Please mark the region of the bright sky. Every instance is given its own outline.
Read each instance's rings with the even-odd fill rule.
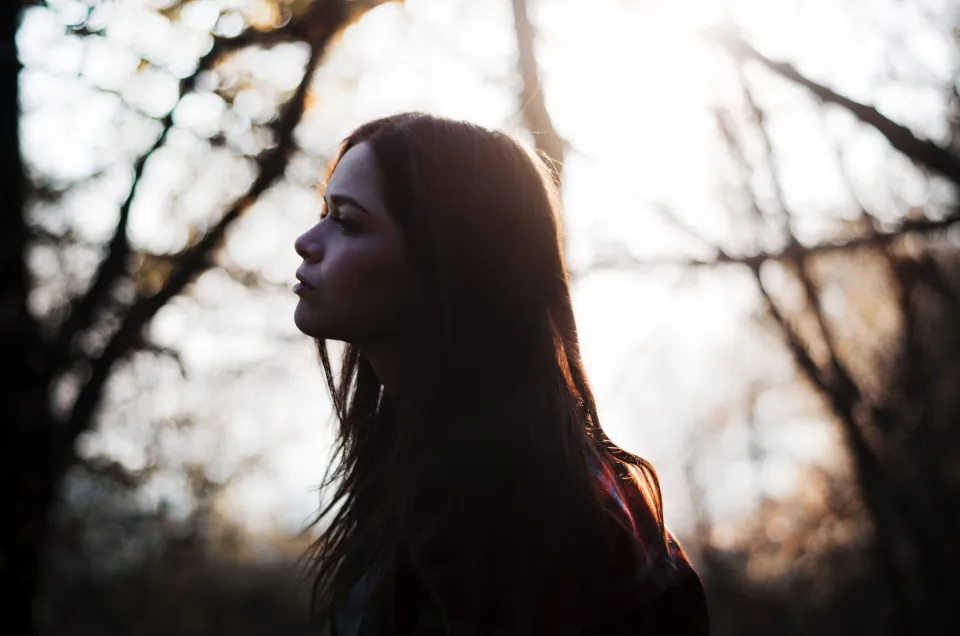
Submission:
[[[739,101],[729,60],[691,34],[691,29],[711,26],[726,13],[762,52],[797,64],[801,70],[937,139],[945,135],[941,87],[956,67],[955,51],[930,19],[950,9],[947,0],[907,3],[890,0],[637,0],[531,0],[546,101],[559,131],[571,144],[566,163],[564,196],[574,269],[616,248],[647,258],[703,253],[655,212],[663,203],[708,238],[739,246],[745,237],[733,231],[726,194],[733,182],[710,108]],[[677,271],[656,269],[637,273],[593,273],[576,283],[575,300],[586,365],[598,397],[601,420],[616,442],[655,461],[664,482],[667,522],[682,532],[689,522],[684,465],[693,439],[700,455],[696,473],[706,489],[711,512],[722,520],[750,514],[761,495],[786,496],[799,486],[799,469],[807,460],[833,464],[838,457],[833,429],[798,395],[786,355],[751,322],[757,297],[750,278],[737,271],[709,272],[681,279]],[[322,378],[309,341],[291,321],[296,299],[291,292],[251,293],[214,271],[200,278],[189,299],[179,299],[159,315],[151,331],[158,342],[180,348],[191,377],[183,381],[171,367],[139,390],[130,378],[113,381],[102,431],[84,439],[87,451],[106,450],[133,468],[147,461],[143,451],[155,423],[191,412],[204,425],[163,442],[169,456],[214,462],[225,475],[245,455],[261,453],[263,470],[237,482],[228,504],[256,530],[278,523],[295,530],[315,507],[329,425]],[[291,164],[288,183],[269,192],[232,230],[223,262],[258,270],[273,283],[292,284],[299,261],[292,240],[312,223],[316,211],[310,188],[325,158],[354,126],[377,116],[414,108],[465,119],[524,136],[518,110],[510,0],[410,0],[371,10],[327,53],[313,88],[313,104],[296,136],[304,151]],[[219,7],[247,7],[247,0],[197,0],[175,25],[153,12],[164,0],[122,0],[93,16],[108,29],[104,42],[63,37],[63,25],[77,21],[79,2],[64,0],[28,12],[18,40],[26,69],[22,79],[24,154],[36,170],[56,182],[105,171],[64,200],[65,223],[91,242],[108,238],[131,176],[121,159],[150,145],[157,131],[142,114],[161,116],[176,104],[176,83],[206,46]],[[201,230],[229,198],[243,191],[250,178],[250,163],[209,147],[206,138],[222,128],[236,147],[256,150],[263,141],[249,128],[268,114],[277,90],[295,86],[305,57],[301,47],[243,53],[200,86],[247,82],[231,109],[212,92],[180,102],[167,146],[151,159],[129,230],[135,244],[161,252],[185,245],[190,224]],[[749,73],[759,101],[771,110],[769,122],[788,198],[798,212],[798,231],[803,240],[814,240],[851,212],[828,140],[844,140],[850,170],[869,200],[884,143],[837,112],[822,116],[801,91],[759,73]],[[749,461],[750,421],[734,407],[752,387],[761,394],[752,413],[766,460],[758,467]],[[168,476],[154,484],[151,496],[175,498],[183,484]],[[923,197],[906,173],[896,184],[905,200]],[[925,79],[908,85],[889,81],[891,67],[896,75]],[[129,413],[149,414],[150,423],[129,424]],[[49,255],[36,254],[36,269],[49,269]],[[136,71],[141,54],[159,68]],[[225,381],[218,371],[241,370]],[[33,306],[51,302],[39,293]]]

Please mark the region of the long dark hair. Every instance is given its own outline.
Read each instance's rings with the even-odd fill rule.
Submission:
[[[400,386],[387,395],[359,345],[345,344],[336,379],[325,340],[316,343],[338,422],[333,458],[321,485],[321,497],[334,491],[313,524],[332,517],[310,551],[314,619],[324,624],[363,574],[377,573],[363,620],[375,623],[379,633],[401,634],[411,600],[433,604],[449,628],[461,624],[509,626],[528,634],[583,620],[603,601],[590,596],[605,575],[650,557],[638,542],[616,542],[632,530],[626,518],[610,505],[596,486],[595,465],[607,461],[620,478],[620,487],[639,492],[648,509],[634,520],[650,545],[667,554],[658,479],[652,464],[616,446],[604,433],[581,359],[564,258],[558,195],[546,165],[507,135],[469,123],[418,113],[406,113],[368,122],[343,141],[332,169],[347,150],[361,142],[369,142],[383,176],[382,195],[403,230],[407,259],[418,285],[417,312]]]

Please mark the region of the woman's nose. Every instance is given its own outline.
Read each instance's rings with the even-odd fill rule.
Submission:
[[[312,260],[316,258],[318,251],[314,241],[313,244],[309,239],[309,231],[296,239],[294,244],[295,252],[305,260]]]

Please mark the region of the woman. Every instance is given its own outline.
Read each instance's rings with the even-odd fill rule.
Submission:
[[[296,326],[315,339],[339,424],[334,461],[323,478],[322,491],[333,495],[317,517],[327,528],[311,549],[315,619],[336,636],[434,634],[706,634],[706,608],[700,580],[663,524],[658,482],[652,465],[612,444],[600,426],[595,403],[582,365],[563,256],[557,193],[543,164],[507,136],[471,124],[411,112],[366,123],[345,139],[324,190],[325,207],[319,222],[296,240],[295,249],[305,262],[298,271]],[[345,342],[337,374],[332,367],[326,340]]]

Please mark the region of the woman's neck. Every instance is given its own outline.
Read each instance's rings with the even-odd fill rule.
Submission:
[[[369,363],[388,396],[395,399],[398,387],[399,380],[404,370],[404,357],[402,348],[396,344],[385,343],[377,345],[361,346],[361,354]]]

